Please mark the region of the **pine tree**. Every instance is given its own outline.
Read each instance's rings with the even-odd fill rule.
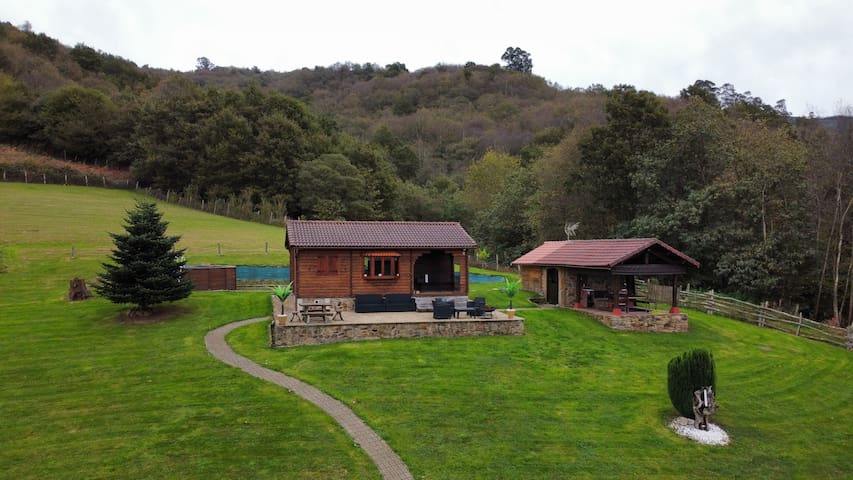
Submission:
[[[105,271],[98,275],[100,285],[93,286],[97,292],[114,303],[125,303],[136,304],[131,313],[145,313],[150,311],[152,307],[161,303],[179,300],[189,296],[193,287],[191,281],[182,279],[182,267],[186,263],[181,259],[185,249],[175,250],[175,245],[181,237],[164,235],[169,222],[162,221],[162,215],[153,202],[137,201],[135,209],[128,212],[125,228],[126,234],[110,234],[116,246],[110,258],[114,264],[103,264]]]

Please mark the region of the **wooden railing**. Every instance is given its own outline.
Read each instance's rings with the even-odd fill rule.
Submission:
[[[796,315],[770,308],[768,302],[758,305],[718,294],[713,291],[703,292],[690,289],[689,284],[686,289],[680,289],[678,298],[679,306],[705,311],[709,314],[715,314],[773,329],[797,336],[811,339],[853,350],[853,327],[841,328],[803,318],[802,314]],[[647,296],[651,301],[667,303],[672,299],[672,287],[638,282],[637,287],[638,291]]]

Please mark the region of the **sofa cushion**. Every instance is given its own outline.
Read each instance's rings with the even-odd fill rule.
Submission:
[[[359,295],[355,295],[355,310],[357,313],[380,312],[385,311],[385,304],[383,296],[378,294],[361,294]]]
[[[387,311],[397,312],[410,311],[416,311],[416,306],[414,298],[408,294],[386,294],[385,299],[386,307]]]

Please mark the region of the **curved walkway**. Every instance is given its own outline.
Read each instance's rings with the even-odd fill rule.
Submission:
[[[347,407],[342,403],[316,388],[306,383],[282,373],[265,368],[234,352],[225,340],[225,336],[234,329],[254,323],[269,321],[269,317],[264,317],[234,322],[210,331],[205,338],[206,349],[215,357],[227,364],[238,368],[251,375],[283,387],[319,407],[335,419],[353,439],[356,443],[360,445],[377,466],[384,479],[391,480],[408,480],[413,478],[407,467],[396,453],[368,426]]]

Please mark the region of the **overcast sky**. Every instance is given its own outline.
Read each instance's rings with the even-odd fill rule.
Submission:
[[[739,92],[749,91],[771,105],[783,98],[792,114],[835,115],[853,103],[853,3],[848,0],[731,0],[695,2],[688,0],[483,1],[433,0],[428,2],[327,0],[218,2],[209,0],[127,1],[87,0],[2,0],[0,19],[18,26],[29,20],[35,33],[44,33],[71,47],[79,42],[143,65],[186,71],[194,69],[198,57],[207,56],[215,65],[249,67],[282,71],[347,62],[386,64],[402,61],[411,71],[436,64],[501,63],[500,56],[508,46],[518,46],[531,54],[534,73],[569,88],[626,83],[670,97],[699,78],[734,85]]]

